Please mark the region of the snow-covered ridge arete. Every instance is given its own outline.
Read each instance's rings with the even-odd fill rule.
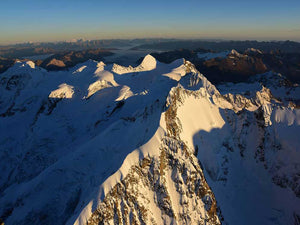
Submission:
[[[216,58],[225,58],[229,56],[231,57],[234,56],[242,57],[242,54],[238,53],[236,50],[232,49],[231,51],[227,50],[229,51],[216,52],[200,53],[197,54],[197,57],[201,59],[208,60]],[[257,49],[247,49],[246,53],[254,52]],[[259,51],[258,49],[257,51]]]
[[[231,84],[220,86],[221,92],[213,85],[189,62],[182,59],[164,65],[148,54],[138,67],[123,67],[90,60],[67,71],[49,72],[34,66],[31,62],[17,64],[1,75],[0,100],[0,155],[2,160],[0,173],[0,218],[8,224],[122,224],[130,223],[145,224],[218,224],[222,222],[230,224],[292,224],[299,219],[300,212],[299,169],[299,138],[300,113],[296,103],[290,103],[292,92],[296,102],[299,91],[298,86],[275,85],[284,78],[273,73],[270,87],[259,76],[250,84]]]

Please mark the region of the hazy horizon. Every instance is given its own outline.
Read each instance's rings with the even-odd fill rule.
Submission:
[[[236,40],[257,40],[261,41],[282,40],[300,41],[300,1],[288,0],[284,2],[267,0],[263,2],[256,0],[249,2],[243,2],[230,0],[225,2],[221,1],[208,2],[191,0],[187,2],[166,0],[162,2],[157,0],[142,2],[134,0],[129,2],[121,0],[108,2],[104,2],[92,0],[88,2],[77,0],[72,0],[53,1],[49,0],[41,1],[33,0],[29,2],[19,0],[12,2],[2,2],[0,10],[1,28],[0,45],[30,42],[45,42],[66,41],[83,38],[91,40],[104,39],[162,38],[191,39],[213,39]]]
[[[224,42],[229,41],[249,41],[266,42],[270,42],[291,41],[300,43],[300,40],[282,39],[254,39],[256,38],[250,39],[233,39],[227,38],[229,39],[223,38],[193,38],[186,38],[166,37],[142,37],[122,38],[96,38],[88,39],[83,37],[79,37],[79,38],[68,39],[64,40],[47,40],[27,41],[23,41],[7,43],[0,43],[0,46],[9,46],[27,44],[33,44],[54,43],[70,43],[79,41],[83,41],[83,42],[87,41],[91,41],[120,40],[128,41],[133,40],[153,39],[164,40],[169,41],[167,40],[182,41],[209,41],[207,42],[213,41],[211,42],[218,41]]]

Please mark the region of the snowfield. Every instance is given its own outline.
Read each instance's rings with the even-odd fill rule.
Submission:
[[[0,219],[7,224],[207,224],[227,224],[231,225],[248,224],[300,224],[300,111],[299,107],[300,87],[289,83],[284,76],[273,72],[257,75],[248,83],[213,85],[188,61],[180,59],[168,64],[163,64],[148,54],[138,67],[127,67],[90,60],[66,71],[50,72],[35,66],[33,62],[18,62],[0,76],[0,204]],[[234,50],[218,54],[208,53],[197,56],[201,58],[225,57],[229,54],[235,54]]]

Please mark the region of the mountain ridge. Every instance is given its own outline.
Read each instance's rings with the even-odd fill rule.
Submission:
[[[131,223],[179,223],[188,224],[198,222],[212,224],[226,223],[231,224],[261,222],[272,224],[275,220],[280,224],[291,222],[299,217],[299,196],[299,184],[297,169],[299,156],[296,132],[300,128],[299,110],[284,97],[287,90],[294,91],[295,102],[299,92],[299,86],[290,87],[287,82],[274,81],[271,85],[260,79],[263,75],[256,77],[263,85],[255,85],[258,89],[253,96],[245,97],[240,91],[246,87],[253,91],[253,86],[245,84],[236,87],[236,94],[220,93],[227,88],[235,89],[235,84],[221,87],[221,92],[213,85],[188,61],[182,59],[169,64],[160,63],[152,56],[147,56],[146,61],[137,67],[120,67],[93,61],[88,61],[67,71],[48,72],[30,63],[21,63],[1,75],[1,107],[6,109],[1,115],[1,132],[8,130],[1,139],[2,157],[12,164],[2,164],[2,175],[8,182],[2,181],[0,204],[5,206],[0,212],[0,217],[9,224],[66,224]],[[243,206],[235,199],[239,197],[249,200],[253,192],[246,188],[246,196],[239,192],[235,195],[228,191],[227,186],[235,190],[237,184],[231,173],[246,183],[235,165],[244,162],[258,174],[263,172],[267,182],[261,186],[262,194],[266,194],[265,188],[271,186],[275,191],[270,194],[280,193],[289,198],[288,203],[279,198],[273,203],[260,203],[267,208],[265,216],[259,212],[257,218],[247,217],[247,213],[254,209]],[[249,181],[258,181],[245,166],[244,172]],[[278,148],[294,157],[282,162],[282,153]],[[259,139],[257,146],[248,142],[246,136]],[[286,134],[290,134],[291,147],[285,143]],[[274,214],[270,206],[277,208],[282,214]],[[234,203],[229,211],[227,201]],[[281,76],[273,74],[274,79]],[[20,124],[17,132],[15,125]],[[149,203],[154,209],[147,208]],[[18,132],[27,134],[18,136]],[[233,213],[240,215],[234,218]],[[4,102],[3,96],[9,100]]]

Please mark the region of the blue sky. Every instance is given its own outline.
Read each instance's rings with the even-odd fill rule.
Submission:
[[[288,39],[300,41],[300,0],[250,0],[246,1],[226,0],[207,1],[195,0],[164,0],[138,0],[113,0],[102,1],[98,0],[83,1],[77,0],[16,0],[12,1],[4,0],[0,2],[0,44],[30,41],[49,41],[68,40],[79,38],[93,39],[110,38],[141,38],[145,37],[206,38],[245,39],[274,40],[284,40]]]

